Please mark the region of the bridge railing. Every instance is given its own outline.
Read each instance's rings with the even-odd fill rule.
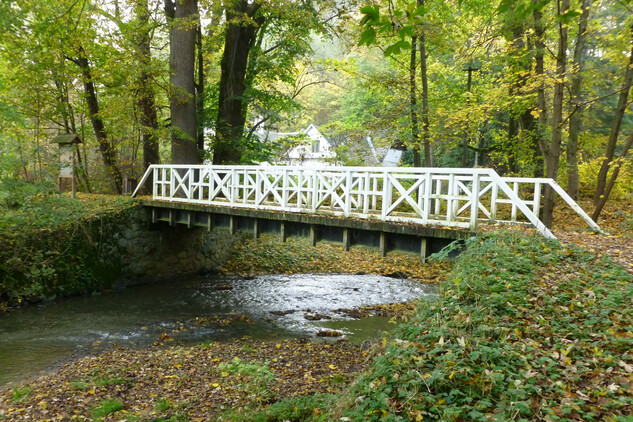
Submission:
[[[222,166],[200,165],[152,165],[145,174],[133,196],[151,175],[153,182],[152,191],[154,199],[161,200],[289,212],[298,212],[441,226],[476,229],[479,222],[522,224],[532,225],[546,237],[554,237],[539,218],[541,198],[545,186],[549,186],[583,218],[592,229],[600,231],[599,227],[552,179],[501,177],[493,169],[431,168],[406,168],[342,167],[312,168],[297,166]]]

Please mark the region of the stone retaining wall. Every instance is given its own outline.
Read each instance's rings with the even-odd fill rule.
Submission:
[[[231,236],[227,228],[216,228],[210,231],[197,227],[189,229],[182,225],[170,226],[163,224],[151,224],[149,210],[138,205],[122,213],[116,224],[109,228],[103,240],[103,251],[101,258],[105,264],[113,264],[121,269],[114,283],[117,285],[168,278],[178,275],[218,271],[230,256],[234,245],[241,238],[240,234]]]

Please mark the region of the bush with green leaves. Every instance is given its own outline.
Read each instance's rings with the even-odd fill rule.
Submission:
[[[398,327],[382,353],[376,358],[371,370],[360,379],[354,390],[355,405],[344,414],[351,420],[403,421],[408,420],[476,421],[526,421],[537,420],[560,421],[584,421],[599,420],[624,421],[633,411],[633,276],[606,257],[599,257],[573,247],[563,247],[557,242],[510,232],[482,235],[468,242],[468,247],[459,258],[450,279],[441,286],[441,293],[436,300],[421,301],[414,318]]]

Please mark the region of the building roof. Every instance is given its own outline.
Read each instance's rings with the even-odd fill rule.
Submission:
[[[76,134],[66,134],[62,135],[59,135],[52,139],[50,143],[65,144],[75,144],[82,143],[82,141],[80,137]]]

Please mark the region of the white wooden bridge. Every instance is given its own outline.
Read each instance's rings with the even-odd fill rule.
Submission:
[[[133,195],[134,197],[146,181],[151,178],[153,200],[247,209],[332,216],[464,229],[475,231],[480,223],[521,224],[531,225],[545,237],[554,238],[554,234],[540,221],[539,213],[544,186],[549,186],[573,209],[581,216],[591,229],[601,231],[599,227],[565,191],[551,178],[538,178],[501,177],[493,169],[477,168],[457,168],[345,167],[311,168],[296,166],[222,166],[200,165],[152,165],[144,175]]]

